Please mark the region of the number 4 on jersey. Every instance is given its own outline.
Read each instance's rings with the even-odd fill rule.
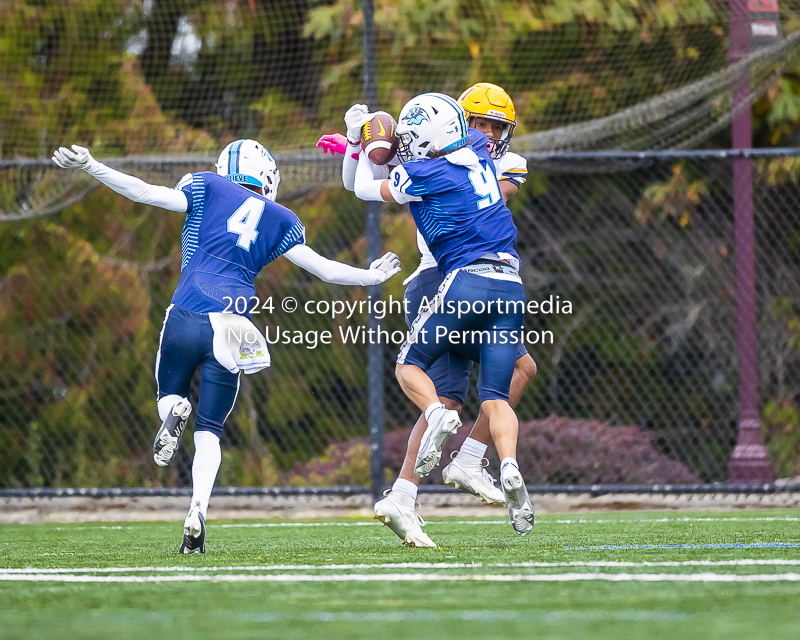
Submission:
[[[492,169],[482,165],[480,168],[474,168],[470,170],[469,177],[475,193],[479,197],[478,204],[478,208],[481,209],[494,205],[501,200],[501,195],[497,181]]]
[[[239,236],[236,245],[249,252],[252,244],[256,239],[258,235],[257,227],[263,212],[265,205],[264,201],[254,197],[250,197],[227,219],[227,231],[235,234]]]

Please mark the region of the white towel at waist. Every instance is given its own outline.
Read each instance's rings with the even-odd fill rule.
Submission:
[[[246,317],[230,313],[209,313],[209,319],[214,333],[213,342],[213,352],[217,361],[231,373],[242,371],[246,374],[251,374],[270,366],[271,360],[266,340],[256,326]]]

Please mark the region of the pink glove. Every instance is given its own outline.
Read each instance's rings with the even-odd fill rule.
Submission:
[[[334,134],[324,135],[317,142],[316,147],[322,148],[324,153],[331,152],[331,155],[335,156],[337,152],[343,155],[345,154],[347,147],[347,138],[343,135],[335,132]],[[358,154],[356,153],[352,154],[352,159],[358,159]]]

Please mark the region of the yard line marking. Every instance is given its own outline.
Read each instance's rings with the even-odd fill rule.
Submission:
[[[410,563],[374,563],[326,565],[297,564],[228,566],[192,567],[173,566],[169,567],[118,567],[92,568],[88,567],[80,568],[18,568],[0,569],[0,575],[7,574],[58,574],[81,573],[126,573],[149,572],[174,572],[183,573],[229,571],[248,571],[327,570],[379,569],[394,568],[398,569],[407,568],[447,569],[470,568],[480,568],[487,565],[480,563]]]
[[[328,565],[294,564],[192,567],[180,566],[159,567],[151,566],[142,567],[20,568],[0,568],[0,575],[48,575],[90,573],[99,574],[134,573],[152,572],[159,573],[193,573],[226,571],[230,572],[241,571],[253,572],[264,571],[307,571],[324,570],[329,571],[375,569],[444,569],[499,568],[572,568],[576,567],[597,568],[639,568],[674,567],[737,567],[760,566],[800,566],[800,559],[738,559],[732,560],[641,561],[582,561],[550,562],[532,561],[509,563],[463,563],[427,562],[334,564]]]
[[[648,518],[620,519],[605,519],[601,518],[593,519],[588,518],[545,520],[537,521],[537,524],[541,523],[574,524],[615,524],[622,523],[626,524],[639,523],[651,523],[712,522],[716,523],[733,522],[800,522],[800,517],[788,516],[758,517],[721,517],[717,518],[696,516],[678,516],[674,517]]]
[[[215,523],[213,518],[207,521],[216,528],[257,528],[306,527],[347,527],[378,526],[381,524],[375,520],[365,521],[337,522],[269,522],[237,523]],[[51,528],[68,531],[75,530],[133,530],[134,526],[99,526],[83,525],[79,526],[45,524],[36,526],[43,528]],[[445,520],[441,521],[434,521],[433,524],[497,525],[509,525],[507,520]],[[172,523],[164,521],[157,521],[147,524],[154,524],[164,526],[172,526]]]
[[[676,516],[676,517],[619,519],[587,518],[550,520],[546,519],[537,520],[537,524],[631,524],[715,522],[713,523],[735,522],[800,522],[800,517],[787,516],[783,517],[726,517],[718,518],[694,516]],[[295,522],[261,523],[242,523],[222,524],[214,525],[223,528],[251,528],[274,527],[315,527],[328,526],[345,527],[378,525],[372,521],[358,521],[356,522]],[[508,525],[508,520],[429,520],[428,525]]]
[[[573,561],[556,563],[540,562],[496,563],[485,566],[506,567],[522,567],[541,568],[564,567],[606,567],[610,568],[617,567],[624,568],[647,567],[691,567],[696,566],[700,567],[729,566],[800,566],[800,559],[739,559],[735,560],[722,560],[718,561],[706,560],[664,561]]]
[[[740,548],[796,548],[800,547],[800,543],[788,543],[774,542],[772,543],[732,543],[698,544],[660,545],[608,545],[572,547],[568,546],[564,547],[565,550],[636,550],[659,549],[717,549]]]
[[[663,621],[690,620],[695,615],[674,611],[630,610],[614,611],[581,611],[565,609],[553,611],[515,611],[503,610],[435,611],[423,609],[407,610],[394,609],[374,612],[344,611],[340,610],[332,611],[294,612],[274,611],[247,612],[236,610],[212,614],[212,619],[226,621],[243,621],[264,623],[283,621],[328,622],[344,621],[355,622],[411,622],[453,620],[479,622],[558,622],[574,619],[596,622],[611,620],[638,621],[665,620]],[[162,614],[139,614],[135,615],[118,613],[104,614],[94,611],[89,615],[75,617],[74,622],[94,624],[127,622],[140,624],[144,622],[170,622],[174,616]]]
[[[330,622],[342,621],[357,622],[411,622],[453,620],[479,622],[560,622],[573,619],[596,622],[612,620],[637,621],[663,620],[668,621],[692,619],[693,614],[671,611],[583,611],[567,610],[524,612],[503,610],[477,611],[435,611],[417,610],[396,610],[375,612],[325,611],[302,613],[268,612],[248,613],[238,611],[227,615],[215,615],[214,618],[226,620],[233,619],[265,623],[283,621]],[[114,621],[119,620],[119,615],[114,615]],[[97,620],[98,616],[92,616],[93,620]]]
[[[224,528],[259,528],[282,527],[323,527],[327,526],[342,527],[370,526],[380,524],[372,521],[363,522],[294,522],[250,523],[216,524],[215,527]]]
[[[574,620],[589,622],[618,621],[636,622],[647,621],[688,621],[695,615],[676,611],[630,610],[615,611],[579,610],[531,611],[487,610],[451,611],[417,609],[413,610],[393,610],[375,612],[349,611],[344,610],[304,612],[264,611],[254,613],[239,611],[227,611],[223,613],[216,613],[211,616],[214,620],[223,621],[270,623],[285,621],[314,622],[399,622],[444,621],[553,623]],[[80,615],[73,622],[95,625],[105,622],[115,624],[122,622],[141,624],[145,622],[171,622],[175,617],[163,614],[140,614],[136,615],[117,613],[103,615],[94,610],[91,615]]]
[[[131,526],[87,526],[70,526],[68,525],[63,527],[59,525],[54,527],[57,531],[64,530],[84,530],[88,529],[103,530],[131,530],[135,527]]]
[[[327,526],[344,527],[367,526],[380,526],[379,522],[373,520],[369,521],[345,522],[289,522],[267,523],[246,523],[216,524],[215,527],[226,528],[253,528],[276,527],[322,527]],[[444,520],[440,521],[434,521],[430,524],[485,525],[507,525],[510,523],[506,520],[474,520],[470,521],[460,520]]]
[[[477,575],[417,574],[364,574],[318,575],[281,574],[265,575],[237,574],[203,575],[121,576],[101,576],[66,574],[56,575],[26,574],[12,574],[0,575],[0,581],[86,583],[150,583],[173,582],[268,582],[284,583],[309,582],[390,582],[442,581],[447,582],[474,581],[497,582],[565,582],[596,581],[619,582],[745,582],[800,582],[800,573],[742,575],[710,573],[684,574],[576,573],[521,575],[489,574]]]

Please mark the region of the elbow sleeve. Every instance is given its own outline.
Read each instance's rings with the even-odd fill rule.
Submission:
[[[355,194],[360,200],[384,202],[385,201],[381,195],[381,185],[382,181],[378,180],[373,180],[366,183],[356,183],[355,188]]]

